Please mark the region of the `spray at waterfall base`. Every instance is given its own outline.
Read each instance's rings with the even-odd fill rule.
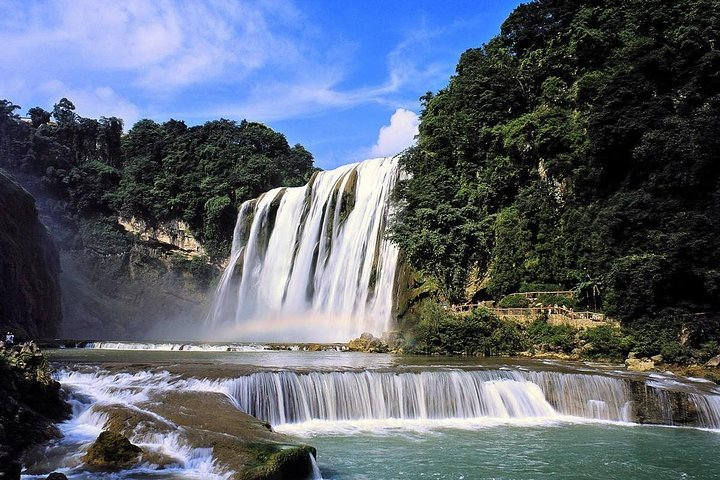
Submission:
[[[256,199],[243,203],[237,219],[229,263],[220,281],[206,325],[208,337],[257,341],[331,342],[346,341],[368,331],[378,335],[391,330],[398,257],[398,250],[384,235],[391,213],[390,194],[402,175],[396,157],[374,159],[318,173],[303,187],[273,189]]]

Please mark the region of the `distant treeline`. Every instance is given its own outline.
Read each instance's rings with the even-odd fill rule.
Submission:
[[[76,114],[74,105],[63,97],[50,112],[38,107],[29,109],[25,118],[18,115],[20,107],[7,100],[0,100],[0,167],[35,183],[35,193],[47,194],[55,214],[74,219],[80,234],[73,240],[81,243],[91,237],[110,251],[118,247],[121,237],[115,220],[116,216],[137,216],[151,224],[169,220],[186,221],[212,257],[221,258],[228,254],[238,206],[243,202],[277,186],[295,186],[304,184],[314,170],[312,155],[300,145],[289,146],[284,136],[259,123],[224,120],[211,121],[199,126],[189,127],[182,121],[172,120],[159,124],[151,120],[140,120],[123,136],[123,120],[114,117],[95,119],[84,118]]]
[[[716,352],[720,333],[717,313],[720,309],[720,9],[714,0],[614,0],[602,2],[571,0],[542,0],[520,5],[502,25],[501,33],[482,47],[465,51],[447,87],[423,97],[419,141],[400,160],[412,177],[401,183],[395,195],[399,208],[392,234],[414,268],[436,281],[443,296],[452,303],[502,297],[527,285],[542,283],[579,291],[583,303],[620,319],[640,340],[638,347],[649,352],[676,347],[687,353],[701,344]]]

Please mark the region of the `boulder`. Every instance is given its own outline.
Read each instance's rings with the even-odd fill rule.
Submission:
[[[404,338],[401,333],[397,332],[385,332],[382,337],[382,341],[386,344],[390,352],[394,353],[398,353],[402,354],[404,350],[406,343]]]
[[[353,351],[373,353],[384,353],[388,351],[388,345],[386,344],[380,339],[365,331],[359,338],[351,340],[348,344],[348,350]]]
[[[141,448],[133,444],[124,436],[118,433],[107,431],[103,431],[89,448],[83,460],[88,466],[99,467],[105,469],[119,469],[134,464],[138,459],[142,452]]]
[[[644,372],[652,370],[655,368],[655,364],[652,359],[646,358],[629,358],[625,360],[625,364],[628,370],[633,371],[640,372]]]
[[[651,356],[650,359],[651,360],[655,363],[661,363],[664,361],[664,357],[662,355],[658,354],[658,355]]]
[[[44,480],[68,480],[66,476],[66,475],[57,472],[53,472]]]
[[[715,355],[717,356],[713,357],[705,363],[706,366],[711,367],[719,367],[720,365],[720,355]]]

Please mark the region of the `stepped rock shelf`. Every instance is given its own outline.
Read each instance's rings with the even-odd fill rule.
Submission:
[[[312,439],[294,436],[306,431],[342,432],[349,428],[429,428],[507,428],[511,425],[569,425],[586,422],[620,425],[653,424],[720,429],[720,391],[714,383],[671,375],[627,372],[616,367],[535,360],[419,357],[332,351],[238,351],[138,349],[130,349],[57,349],[49,352],[62,386],[70,395],[74,416],[59,426],[65,437],[33,457],[46,460],[27,465],[27,473],[41,474],[60,469],[71,478],[82,478],[83,467],[76,466],[87,448],[103,430],[122,435],[143,450],[139,461],[125,468],[129,475],[142,475],[143,468],[162,469],[181,478],[198,474],[206,478],[320,478]],[[53,449],[69,452],[59,464]],[[322,464],[322,450],[318,452],[321,468],[333,468]]]

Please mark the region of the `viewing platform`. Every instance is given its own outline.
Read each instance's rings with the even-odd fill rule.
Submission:
[[[467,314],[480,307],[485,308],[501,318],[519,323],[530,323],[539,317],[546,316],[550,324],[559,325],[571,325],[576,327],[591,328],[603,325],[617,325],[616,321],[599,312],[581,311],[577,312],[571,309],[561,306],[537,307],[515,308],[501,308],[488,305],[489,302],[482,302],[457,305],[451,305],[449,309],[458,314]]]

